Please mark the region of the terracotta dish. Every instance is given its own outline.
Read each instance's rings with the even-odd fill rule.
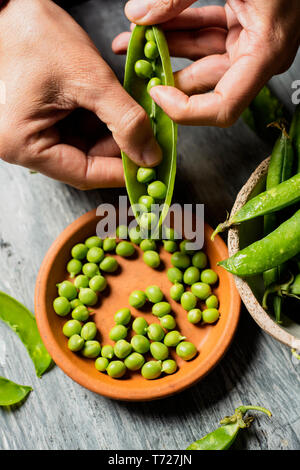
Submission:
[[[259,326],[265,331],[279,341],[288,346],[300,351],[300,326],[285,316],[283,325],[277,324],[274,320],[262,307],[260,303],[263,295],[263,283],[262,276],[257,276],[250,278],[246,281],[238,277],[234,276],[236,285],[243,301],[247,309]],[[262,218],[258,218],[233,228],[229,230],[228,239],[228,247],[230,256],[234,254],[241,249],[259,239],[263,233]],[[248,200],[261,192],[264,188],[269,162],[269,157],[257,167],[239,193],[237,197],[231,213],[231,216],[244,205]]]
[[[114,323],[113,318],[116,311],[128,305],[128,297],[133,289],[143,289],[152,284],[159,285],[172,306],[179,329],[186,337],[196,345],[199,352],[197,357],[193,360],[186,362],[177,358],[179,370],[174,374],[150,381],[143,378],[140,373],[131,373],[118,380],[96,370],[94,366],[94,360],[86,359],[68,350],[67,341],[62,332],[62,327],[66,319],[57,316],[53,310],[52,303],[57,294],[56,284],[67,278],[66,265],[70,257],[70,251],[73,245],[96,233],[96,226],[100,218],[96,216],[96,211],[91,211],[76,220],[64,230],[50,248],[42,264],[37,279],[35,297],[35,313],[41,336],[49,352],[57,365],[70,377],[89,390],[114,399],[136,401],[154,400],[177,393],[194,384],[207,374],[223,356],[229,346],[237,326],[240,308],[240,299],[232,276],[223,269],[216,267],[216,262],[228,256],[227,247],[219,236],[214,243],[210,241],[211,227],[205,225],[205,249],[212,267],[217,270],[221,281],[215,291],[219,297],[221,317],[216,325],[197,326],[189,323],[186,318],[187,314],[178,303],[169,298],[169,289],[171,284],[166,275],[166,269],[171,266],[170,261],[171,254],[161,249],[161,256],[165,269],[153,270],[143,262],[141,249],[137,249],[138,255],[132,259],[117,258],[121,268],[119,273],[107,275],[109,287],[100,297],[100,301],[94,310],[93,318],[96,323],[100,333],[99,341],[103,344],[113,344],[107,336]],[[139,311],[131,308],[133,316],[143,315],[151,323],[159,320],[151,314],[151,309]]]

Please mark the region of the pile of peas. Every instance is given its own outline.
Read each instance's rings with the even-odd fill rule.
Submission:
[[[115,345],[101,345],[97,339],[97,328],[95,323],[89,320],[91,313],[90,308],[97,304],[99,294],[107,288],[107,280],[103,274],[117,272],[119,262],[111,255],[115,253],[129,259],[135,252],[135,245],[139,245],[144,254],[144,262],[154,269],[159,266],[158,242],[142,238],[139,226],[128,231],[127,226],[119,226],[116,232],[116,238],[107,238],[103,240],[95,235],[81,243],[76,244],[71,251],[72,258],[67,265],[67,270],[73,282],[66,280],[58,284],[58,296],[53,303],[54,310],[61,318],[71,314],[72,318],[63,325],[63,333],[68,339],[68,348],[75,353],[80,352],[84,357],[94,359],[96,369],[101,372],[106,372],[112,378],[122,378],[127,370],[134,371],[140,370],[144,379],[154,379],[160,377],[162,373],[173,374],[177,369],[177,362],[169,357],[169,348],[176,348],[176,355],[187,361],[193,359],[197,353],[195,345],[185,339],[176,328],[176,321],[173,315],[170,303],[164,300],[164,295],[159,286],[154,285],[147,287],[146,291],[136,290],[129,295],[129,305],[137,309],[142,309],[147,301],[152,303],[152,314],[158,318],[160,323],[149,323],[142,317],[133,318],[129,308],[121,308],[114,316],[115,324],[108,335]],[[170,289],[170,297],[180,303],[187,312],[187,320],[194,324],[201,323],[215,323],[219,317],[219,300],[210,287],[218,282],[218,275],[211,269],[207,268],[208,260],[203,251],[191,252],[186,247],[187,241],[183,240],[179,244],[175,241],[176,235],[174,229],[165,229],[163,244],[164,249],[171,254],[172,267],[166,274],[173,285]],[[205,302],[206,308],[201,311],[197,304],[198,300]],[[145,356],[152,356],[146,362]],[[131,243],[125,240],[129,236]]]
[[[139,223],[143,229],[148,229],[152,227],[155,227],[158,221],[158,215],[151,211],[151,206],[156,203],[160,202],[165,199],[167,191],[167,187],[164,182],[157,179],[156,169],[152,168],[139,167],[136,176],[138,182],[147,186],[147,194],[141,196],[138,201],[140,207],[141,215]],[[148,93],[153,86],[162,85],[160,78],[155,76],[156,62],[159,58],[159,52],[153,31],[150,27],[145,33],[145,41],[144,52],[145,58],[140,60],[136,61],[134,68],[136,74],[140,79],[148,80],[147,89]],[[155,113],[150,116],[155,125]],[[153,103],[154,109],[156,105]]]

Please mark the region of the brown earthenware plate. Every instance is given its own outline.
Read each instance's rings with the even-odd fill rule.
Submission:
[[[197,326],[187,322],[187,314],[178,303],[169,298],[169,290],[172,284],[167,278],[166,271],[171,265],[170,261],[171,255],[162,249],[160,253],[164,269],[154,270],[144,263],[141,250],[137,247],[137,255],[132,259],[126,259],[116,256],[120,265],[119,273],[107,275],[108,289],[100,295],[100,302],[93,309],[95,313],[91,317],[97,324],[101,344],[113,344],[107,335],[114,324],[113,317],[116,311],[127,306],[129,294],[136,289],[144,290],[147,286],[155,284],[160,286],[166,298],[171,304],[179,330],[197,346],[198,354],[196,358],[188,362],[182,360],[173,352],[178,364],[178,371],[172,375],[166,376],[150,381],[143,378],[139,372],[129,372],[121,379],[114,379],[95,369],[94,360],[84,358],[70,351],[67,346],[67,339],[62,332],[62,327],[66,320],[56,315],[52,306],[53,301],[57,294],[56,284],[67,278],[66,265],[69,260],[72,246],[95,234],[97,222],[101,219],[96,216],[96,211],[91,211],[77,219],[63,231],[50,248],[42,264],[37,279],[35,297],[35,310],[38,327],[42,338],[55,363],[70,377],[83,386],[96,393],[118,400],[141,401],[158,399],[175,394],[194,384],[206,375],[221,359],[229,346],[237,326],[240,308],[240,299],[232,276],[223,269],[216,266],[217,262],[228,256],[227,247],[219,236],[212,243],[210,237],[212,230],[210,226],[205,225],[205,250],[209,258],[210,266],[217,271],[220,281],[215,291],[220,300],[220,320],[214,325]],[[151,306],[142,311],[131,308],[133,316],[144,316],[148,322],[158,322],[157,318],[151,315]]]

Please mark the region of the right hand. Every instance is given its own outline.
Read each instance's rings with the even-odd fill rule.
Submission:
[[[51,0],[10,0],[0,11],[0,79],[6,87],[6,104],[0,104],[0,157],[7,162],[24,166],[81,189],[123,186],[124,182],[122,162],[119,156],[119,147],[140,166],[153,166],[161,160],[161,151],[153,135],[147,114],[124,90],[87,35],[72,18]],[[101,137],[104,127],[105,135]],[[111,133],[107,132],[106,125]]]

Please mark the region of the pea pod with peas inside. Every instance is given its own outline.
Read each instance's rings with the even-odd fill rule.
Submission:
[[[244,416],[247,411],[252,410],[259,411],[264,413],[271,418],[271,412],[263,407],[255,406],[241,406],[236,409],[234,415],[226,417],[220,422],[221,426],[214,431],[208,434],[199,440],[196,441],[189,446],[187,450],[228,450],[234,442],[238,434],[241,429],[249,428],[254,418],[250,416],[244,419]]]
[[[161,148],[163,157],[161,163],[154,169],[142,170],[122,151],[122,155],[127,191],[134,214],[139,224],[142,225],[144,219],[156,220],[156,218],[142,217],[140,209],[144,210],[143,204],[139,205],[140,198],[148,193],[149,196],[154,198],[155,203],[163,204],[158,220],[159,227],[167,214],[172,198],[176,169],[176,158],[177,126],[154,102],[149,93],[150,86],[159,84],[173,86],[174,82],[168,47],[163,31],[157,26],[147,27],[138,25],[133,30],[128,48],[125,69],[124,88],[144,109],[150,117],[154,134]]]
[[[44,372],[48,369],[52,362],[52,360],[45,347],[41,339],[34,317],[29,310],[16,300],[3,292],[0,292],[0,319],[6,323],[19,337],[25,346],[34,365],[38,377],[41,377]]]

